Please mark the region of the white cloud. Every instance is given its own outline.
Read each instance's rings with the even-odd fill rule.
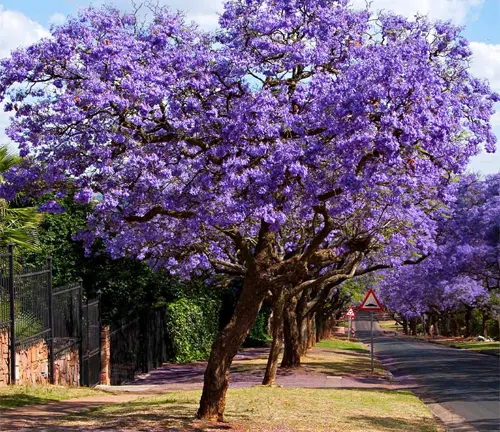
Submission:
[[[214,30],[218,25],[219,13],[223,12],[223,4],[225,0],[206,0],[202,1],[198,0],[158,0],[158,6],[167,6],[173,11],[182,11],[186,13],[188,21],[193,21],[200,25],[201,28],[205,30]],[[123,10],[131,10],[131,4],[130,0],[114,0],[112,4]],[[94,3],[97,4],[108,4],[110,0],[99,0]],[[81,6],[89,6],[86,2]],[[147,11],[144,8],[142,12]]]
[[[484,0],[372,0],[372,10],[377,11],[381,10],[390,11],[409,17],[414,17],[417,13],[427,15],[432,19],[446,20],[450,20],[458,24],[462,24],[483,4]],[[363,0],[353,0],[353,4],[358,7],[364,7],[367,1]]]
[[[54,13],[49,19],[49,23],[55,25],[60,25],[64,24],[66,20],[66,16],[64,14],[58,13]]]
[[[488,44],[480,42],[471,42],[471,48],[473,52],[473,60],[471,66],[471,71],[473,75],[482,78],[488,79],[492,88],[497,92],[500,92],[500,44]]]
[[[49,36],[49,32],[39,24],[29,18],[20,12],[5,9],[1,4],[0,7],[0,58],[8,56],[12,50],[21,46],[27,46],[33,43],[43,37]]]
[[[483,42],[471,42],[471,48],[473,52],[473,59],[471,65],[471,72],[474,76],[488,80],[492,89],[500,94],[500,45],[481,43]],[[496,173],[500,172],[500,103],[496,103],[496,111],[491,120],[494,132],[498,138],[497,151],[494,155],[484,153],[477,156],[472,160],[469,168],[476,171],[481,171],[483,174]]]
[[[0,59],[9,56],[12,50],[22,46],[28,46],[43,37],[49,36],[49,32],[39,24],[29,18],[20,12],[6,9],[0,4]],[[4,132],[5,128],[9,122],[9,115],[3,111],[3,104],[0,104],[0,145],[9,141]]]

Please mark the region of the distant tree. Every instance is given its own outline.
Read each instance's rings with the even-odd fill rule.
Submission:
[[[473,308],[480,309],[482,316],[482,333],[486,336],[488,319],[500,320],[498,301],[500,294],[500,173],[481,179],[473,175],[464,176],[457,185],[455,203],[451,206],[449,215],[443,219],[438,232],[438,246],[430,257],[417,266],[399,268],[388,273],[378,287],[389,308],[408,320],[428,315],[434,323],[441,316],[447,323],[451,315],[465,306],[467,316]],[[471,332],[469,315],[466,325],[466,334]]]

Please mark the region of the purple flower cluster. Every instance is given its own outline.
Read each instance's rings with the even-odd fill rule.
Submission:
[[[408,318],[428,312],[444,312],[456,310],[462,305],[473,307],[489,307],[494,316],[498,317],[500,313],[498,306],[500,295],[500,175],[492,175],[483,180],[472,175],[462,177],[456,188],[457,197],[447,218],[443,219],[439,230],[438,245],[434,253],[419,265],[413,266],[404,266],[387,273],[378,288],[390,309],[399,313]]]
[[[302,254],[311,266],[336,266],[350,253],[387,259],[393,264],[435,248],[436,214],[449,199],[449,183],[465,168],[470,157],[484,149],[494,151],[495,139],[489,123],[497,97],[485,83],[468,74],[471,51],[458,29],[447,23],[433,23],[423,18],[410,21],[387,13],[375,18],[365,10],[355,11],[346,1],[326,0],[227,1],[217,34],[207,34],[186,23],[183,16],[159,8],[148,25],[138,26],[134,17],[110,8],[89,8],[52,31],[52,37],[16,51],[0,62],[0,99],[13,116],[7,132],[25,158],[25,163],[5,175],[0,194],[8,198],[20,190],[40,197],[61,189],[77,191],[74,199],[85,204],[98,195],[84,238],[89,245],[96,238],[102,239],[112,256],[136,256],[187,275],[194,271],[209,270],[244,275],[249,262],[242,250],[257,254],[259,234],[266,227],[274,234],[271,255],[275,265]],[[318,263],[310,252],[313,248],[330,250],[329,260]]]

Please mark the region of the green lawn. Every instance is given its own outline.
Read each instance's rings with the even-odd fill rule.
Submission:
[[[436,341],[445,345],[451,346],[456,348],[472,350],[479,351],[492,351],[496,352],[500,355],[500,342],[489,342],[465,341],[457,340],[450,340]]]
[[[386,377],[387,373],[379,362],[375,359],[374,368],[374,374],[371,373],[369,351],[362,343],[356,342],[348,342],[344,339],[337,339],[334,338],[322,341],[316,345],[314,349],[308,351],[306,355],[301,358],[301,365],[300,370],[306,373],[319,373],[331,376],[353,376],[362,377],[373,376]],[[251,360],[246,359],[233,361],[232,366],[232,371],[257,373],[259,370],[263,373],[266,367],[267,361],[267,356],[265,356]]]
[[[28,405],[42,404],[76,398],[82,397],[103,395],[103,392],[84,387],[68,387],[47,385],[33,386],[12,386],[0,387],[0,410],[8,408],[18,407]]]
[[[136,430],[198,431],[218,431],[222,430],[259,432],[270,431],[320,432],[325,431],[372,432],[407,431],[433,432],[444,431],[435,421],[432,415],[420,400],[411,393],[402,391],[360,390],[312,389],[281,387],[256,387],[233,389],[228,390],[225,423],[215,425],[193,419],[200,399],[200,391],[190,391],[176,392],[152,398],[142,398],[126,404],[103,406],[92,411],[72,416],[58,422],[62,428],[94,428],[116,430],[131,427]]]
[[[397,321],[391,320],[387,321],[379,321],[379,324],[382,329],[391,330],[401,329],[402,327],[395,322]]]
[[[363,344],[359,342],[355,342],[349,341],[342,339],[331,338],[331,339],[321,341],[321,342],[317,343],[316,347],[321,348],[343,350],[361,352],[368,352],[368,348]]]

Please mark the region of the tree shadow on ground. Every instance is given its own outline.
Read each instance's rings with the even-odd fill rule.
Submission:
[[[46,404],[51,402],[55,402],[58,400],[54,399],[24,394],[19,393],[19,394],[13,393],[15,394],[1,395],[0,398],[0,410],[6,408],[12,408],[30,405]]]
[[[234,430],[228,423],[210,423],[195,419],[194,415],[198,407],[198,402],[187,400],[182,402],[171,400],[163,400],[161,404],[156,406],[152,409],[151,402],[138,400],[118,406],[98,407],[86,412],[72,415],[58,422],[57,427],[61,430],[86,431],[117,430],[126,429],[132,427],[138,431],[146,430],[179,432],[183,431],[190,432],[204,432]]]

